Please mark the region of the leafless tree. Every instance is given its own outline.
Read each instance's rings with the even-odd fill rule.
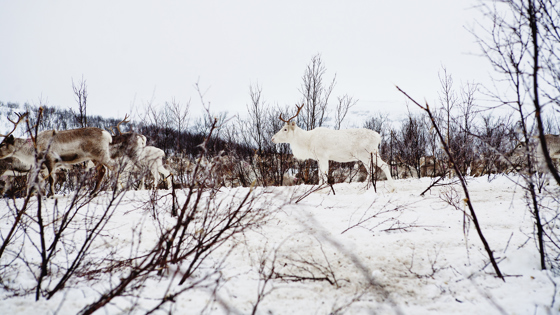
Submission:
[[[338,97],[338,102],[336,106],[335,115],[335,126],[334,128],[338,130],[341,128],[342,123],[347,115],[351,107],[355,106],[358,100],[354,100],[351,96],[347,95],[341,96],[343,97]]]
[[[326,68],[320,54],[313,56],[309,65],[308,65],[302,78],[302,84],[300,91],[303,97],[303,101],[304,107],[301,115],[298,116],[298,121],[302,129],[309,130],[322,126],[326,121],[328,114],[328,101],[336,83],[336,75],[330,83],[326,82],[324,77],[326,72]]]
[[[458,151],[462,163],[461,167],[464,174],[467,174],[470,165],[473,163],[476,156],[475,151],[475,139],[472,135],[475,127],[475,120],[477,117],[477,113],[475,109],[476,105],[476,94],[478,90],[478,84],[471,82],[461,85],[459,109],[459,116],[457,120],[460,130],[457,137],[458,142],[462,143],[462,145]]]
[[[180,102],[172,98],[171,102],[166,102],[165,106],[170,115],[171,119],[173,123],[172,125],[175,130],[179,133],[186,132],[189,126],[190,102],[191,101],[187,101],[184,105]]]
[[[419,116],[415,116],[411,113],[409,113],[409,117],[402,121],[400,130],[396,130],[396,141],[393,149],[396,159],[397,165],[401,165],[407,168],[410,167],[416,171],[416,176],[420,177],[421,158],[426,155],[428,126],[424,124],[424,120]]]
[[[86,81],[82,77],[81,81],[76,85],[72,79],[72,86],[74,93],[76,101],[78,104],[78,112],[75,116],[75,118],[78,122],[81,128],[88,127],[87,116],[87,97],[88,97]]]
[[[458,96],[457,96],[453,86],[454,82],[452,76],[447,73],[447,69],[443,67],[443,74],[440,72],[439,77],[440,83],[442,90],[439,95],[439,100],[442,107],[445,125],[441,127],[443,127],[447,141],[451,138],[452,133],[451,129],[453,125],[452,119],[454,110],[459,100]]]
[[[263,155],[265,146],[270,143],[270,137],[266,134],[266,130],[265,126],[269,123],[267,119],[271,118],[267,114],[267,107],[262,98],[262,89],[258,84],[253,87],[252,84],[249,88],[249,94],[252,102],[247,107],[249,116],[248,121],[250,129],[249,134],[257,148],[257,152],[259,156]]]
[[[258,185],[266,186],[270,184],[275,185],[282,185],[282,180],[276,180],[283,177],[278,173],[279,169],[276,166],[279,156],[275,155],[275,146],[270,140],[273,134],[272,125],[275,118],[271,117],[272,113],[271,109],[264,101],[262,97],[262,88],[258,84],[249,86],[249,94],[251,101],[247,106],[248,116],[246,120],[240,120],[237,126],[241,133],[241,137],[245,143],[255,148],[255,153],[250,159],[250,173]]]
[[[490,174],[507,173],[511,170],[515,170],[519,169],[520,164],[518,164],[517,158],[512,156],[514,150],[518,142],[515,136],[513,118],[513,114],[496,116],[491,112],[480,116],[480,123],[473,135],[477,140],[475,143],[477,157],[471,165],[471,175],[475,176],[488,175],[490,180]]]
[[[475,157],[474,150],[474,141],[471,135],[475,119],[476,93],[478,89],[478,85],[474,83],[468,83],[461,86],[459,92],[455,89],[453,77],[444,67],[439,75],[441,87],[439,95],[440,109],[440,113],[434,112],[433,114],[440,124],[443,130],[451,151],[455,156],[461,170],[465,175]]]

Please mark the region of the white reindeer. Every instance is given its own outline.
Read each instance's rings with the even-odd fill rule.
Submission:
[[[49,196],[55,195],[54,184],[56,181],[56,169],[64,165],[69,165],[81,163],[90,160],[94,162],[98,173],[95,187],[91,194],[96,194],[100,187],[100,184],[105,174],[105,167],[112,169],[114,165],[109,153],[109,146],[112,141],[111,135],[106,131],[99,128],[91,127],[75,129],[60,131],[51,130],[40,132],[37,136],[35,140],[39,157],[44,159],[44,164],[48,171],[50,189]],[[15,157],[25,164],[33,165],[35,167],[34,143],[29,139],[14,138],[11,134],[26,115],[19,115],[19,120],[16,122],[11,121],[15,125],[13,130],[6,136],[0,144],[0,159],[11,157]]]
[[[117,125],[110,128],[112,135],[112,142],[110,146],[110,156],[115,162],[117,167],[115,169],[114,176],[118,176],[117,181],[121,188],[127,187],[123,178],[130,178],[132,169],[141,167],[139,163],[141,156],[141,151],[145,148],[147,140],[145,136],[135,132],[122,132],[119,126],[123,123],[128,123],[128,113],[124,119],[120,121]],[[117,132],[114,132],[115,128]]]
[[[156,147],[150,146],[145,146],[139,155],[139,158],[137,162],[138,166],[149,169],[153,177],[153,181],[152,188],[156,189],[160,181],[160,174],[163,175],[165,181],[168,189],[172,189],[171,185],[172,185],[170,173],[163,165],[163,159],[165,155],[164,151]],[[141,182],[140,189],[144,189],[144,177],[142,177]]]
[[[149,169],[154,179],[152,186],[154,190],[160,182],[160,173],[164,176],[168,188],[171,188],[171,183],[170,172],[163,167],[163,159],[165,155],[164,151],[158,148],[151,146],[146,146],[147,140],[145,136],[135,132],[122,132],[119,127],[123,123],[128,123],[128,115],[125,115],[125,118],[112,128],[117,130],[117,134],[113,134],[113,142],[110,147],[111,158],[117,160],[124,166],[122,173],[129,176],[134,168],[145,169]],[[140,189],[145,189],[145,179],[142,175]]]
[[[329,168],[329,160],[341,162],[361,161],[368,171],[368,177],[371,172],[372,163],[377,165],[382,169],[386,176],[389,184],[389,190],[394,192],[394,186],[388,165],[381,158],[378,151],[381,140],[380,135],[375,131],[368,129],[363,129],[332,130],[320,127],[309,131],[306,131],[300,128],[292,121],[299,113],[303,107],[303,104],[298,110],[296,115],[285,121],[280,114],[279,118],[286,123],[280,131],[273,136],[272,142],[277,143],[289,143],[294,157],[301,160],[313,159],[318,161],[320,177],[321,182],[326,182],[327,175]]]

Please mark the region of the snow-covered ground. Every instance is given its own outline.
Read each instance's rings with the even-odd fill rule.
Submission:
[[[533,237],[533,220],[527,209],[523,193],[509,177],[501,176],[489,182],[486,177],[468,180],[471,197],[484,233],[505,277],[505,282],[496,277],[472,223],[466,220],[462,211],[464,198],[459,186],[437,187],[420,196],[430,183],[430,178],[396,180],[396,193],[389,193],[381,181],[377,192],[360,183],[334,185],[334,192],[329,188],[304,196],[311,186],[255,188],[256,206],[265,207],[270,214],[260,225],[233,238],[218,249],[206,260],[194,277],[200,281],[200,286],[182,293],[156,313],[195,314],[250,314],[261,293],[257,309],[258,314],[526,314],[559,313],[560,299],[556,285],[560,280],[549,272],[540,270],[538,255]],[[141,252],[153,245],[159,228],[147,203],[153,196],[147,191],[131,191],[126,193],[93,251],[95,255],[128,255]],[[74,314],[107,290],[110,282],[123,276],[117,273],[89,279],[79,278],[49,300],[42,298],[36,303],[34,293],[24,296],[12,296],[10,291],[0,289],[0,314]],[[123,313],[143,314],[162,297],[181,288],[173,277],[181,272],[170,265],[165,277],[150,279],[138,291],[138,297],[118,297],[98,313],[118,314]],[[6,271],[1,280],[11,287],[33,287],[34,280],[30,272],[19,260],[9,261],[3,257],[1,263],[18,265],[19,271]],[[232,200],[248,192],[249,188],[222,189],[214,198]],[[0,230],[4,238],[12,224],[7,217],[8,207],[4,201],[0,207],[1,222]],[[94,211],[105,206],[103,193],[81,211]],[[30,243],[20,238],[14,242],[25,243],[26,258],[35,250]],[[160,222],[173,220],[169,213],[160,212]],[[162,205],[168,204],[167,191],[160,191]],[[58,197],[59,209],[69,202],[68,197]],[[445,202],[446,198],[456,200],[459,210]],[[44,209],[52,209],[55,201],[46,200]]]

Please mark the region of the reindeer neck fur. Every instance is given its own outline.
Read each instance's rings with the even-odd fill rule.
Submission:
[[[291,149],[293,154],[295,158],[302,160],[315,158],[310,152],[311,141],[312,131],[307,131],[302,129],[296,125],[292,125],[294,135],[293,140],[290,144]]]
[[[124,157],[134,160],[138,158],[140,154],[142,149],[146,146],[146,137],[140,134],[132,132],[126,132],[112,137],[112,142],[110,148],[110,152],[112,160],[113,159]]]
[[[35,162],[34,150],[33,143],[31,139],[19,138],[14,138],[14,143],[12,148],[13,152],[3,158],[12,157],[16,158],[26,164],[34,164]]]
[[[14,157],[6,157],[8,158],[0,159],[0,174],[6,175],[10,175],[14,174],[30,172],[28,171],[31,169],[31,165],[29,164],[24,163],[20,160]]]

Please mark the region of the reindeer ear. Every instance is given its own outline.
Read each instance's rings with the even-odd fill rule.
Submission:
[[[296,126],[295,121],[292,121],[291,124],[292,126]]]
[[[14,136],[12,135],[10,135],[6,138],[5,143],[13,145],[15,141],[14,140]]]

